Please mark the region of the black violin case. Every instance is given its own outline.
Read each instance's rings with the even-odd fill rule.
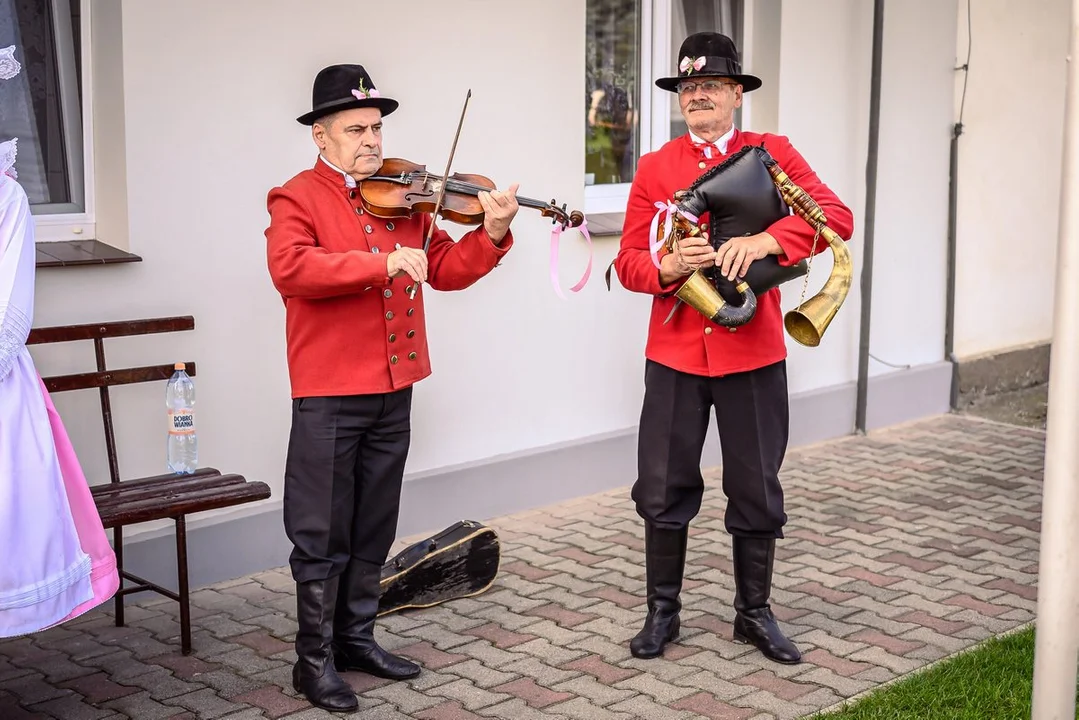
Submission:
[[[500,562],[500,545],[498,536],[492,528],[475,521],[459,521],[439,533],[407,547],[383,565],[381,573],[381,590],[378,615],[383,615],[408,608],[425,608],[455,599],[474,596],[486,591],[493,583],[498,571]]]

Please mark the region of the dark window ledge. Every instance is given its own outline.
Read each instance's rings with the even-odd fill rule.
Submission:
[[[40,268],[67,267],[138,262],[143,261],[140,256],[113,247],[97,240],[78,240],[74,241],[40,242],[36,244],[36,266]]]
[[[590,236],[606,236],[621,235],[625,216],[625,212],[609,213],[597,213],[587,216],[588,228]]]

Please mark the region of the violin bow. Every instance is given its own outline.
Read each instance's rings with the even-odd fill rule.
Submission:
[[[428,250],[443,199],[447,182],[456,148],[471,95],[471,88],[467,93],[459,122],[442,179],[436,204],[423,246],[425,255]],[[411,292],[410,299],[414,299],[419,283],[415,283]]]

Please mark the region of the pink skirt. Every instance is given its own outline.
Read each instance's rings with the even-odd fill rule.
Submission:
[[[44,398],[67,497],[81,548],[91,559],[91,582],[93,590],[93,597],[74,608],[61,622],[65,622],[81,615],[111,598],[119,588],[120,580],[114,552],[108,540],[82,469],[61,419],[44,384],[39,377],[40,388]]]

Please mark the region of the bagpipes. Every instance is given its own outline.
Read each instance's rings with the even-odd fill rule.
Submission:
[[[765,148],[751,145],[744,147],[716,167],[701,175],[687,190],[676,194],[678,204],[668,204],[667,226],[658,226],[653,250],[664,247],[669,253],[680,238],[703,235],[697,219],[707,211],[711,225],[710,243],[716,249],[731,238],[758,234],[793,211],[815,229],[815,237],[809,260],[788,266],[781,266],[775,254],[753,261],[744,275],[731,282],[716,267],[695,270],[679,287],[674,294],[679,300],[665,322],[669,321],[680,303],[684,302],[718,325],[736,327],[748,323],[756,314],[757,296],[789,280],[806,276],[798,306],[784,315],[784,326],[793,339],[805,346],[817,347],[824,333],[848,294],[853,272],[851,257],[845,242],[827,226],[827,219],[818,204],[800,187],[791,180]],[[833,269],[821,291],[806,302],[805,297],[813,257],[820,237],[828,243],[834,257]]]

